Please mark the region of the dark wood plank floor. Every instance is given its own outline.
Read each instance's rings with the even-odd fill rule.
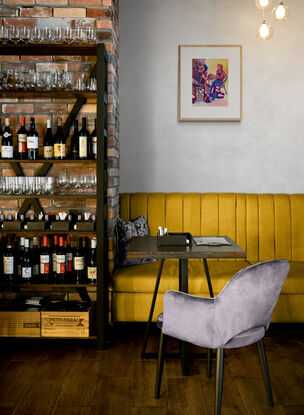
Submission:
[[[156,361],[152,359],[144,360],[140,359],[140,351],[143,335],[143,325],[117,325],[114,330],[114,346],[105,351],[96,350],[94,343],[85,341],[0,340],[0,415],[175,415],[212,415],[214,402],[214,364],[212,379],[206,377],[206,361],[198,357],[191,362],[190,377],[182,377],[179,358],[171,358],[166,360],[160,400],[154,400],[154,389]],[[270,330],[270,336],[265,339],[275,403],[274,408],[268,407],[255,345],[240,349],[226,351],[224,370],[223,415],[304,415],[304,325],[273,325]],[[157,351],[159,332],[154,328],[149,344],[149,351]],[[172,353],[177,350],[177,342],[169,339],[167,350]]]

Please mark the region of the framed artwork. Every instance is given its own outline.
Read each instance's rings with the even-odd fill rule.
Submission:
[[[179,45],[178,50],[178,121],[240,121],[242,117],[242,45]]]

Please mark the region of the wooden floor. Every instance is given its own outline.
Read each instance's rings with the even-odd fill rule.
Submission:
[[[212,379],[206,378],[206,361],[200,358],[192,360],[190,377],[182,377],[178,359],[166,359],[165,368],[160,400],[154,400],[154,389],[156,360],[141,360],[140,355],[143,333],[142,326],[123,326],[116,327],[115,346],[105,351],[97,351],[94,344],[86,341],[14,341],[0,340],[0,415],[175,415],[213,415],[214,384],[214,366]],[[223,415],[247,414],[252,415],[304,415],[304,325],[286,325],[271,327],[271,337],[265,340],[275,403],[274,408],[268,408],[255,345],[226,352],[224,371]],[[158,333],[155,329],[149,347],[150,351],[157,349]],[[170,339],[167,350],[171,352],[176,348],[176,342]]]

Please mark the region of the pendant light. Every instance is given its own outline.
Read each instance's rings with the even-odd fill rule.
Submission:
[[[272,37],[273,33],[273,30],[271,26],[264,20],[262,24],[258,27],[256,35],[259,40],[268,40]]]
[[[256,0],[256,7],[259,9],[264,10],[271,6],[272,0]]]
[[[289,8],[285,5],[284,4],[282,0],[279,5],[272,9],[272,17],[278,21],[283,21],[288,19],[289,13]]]

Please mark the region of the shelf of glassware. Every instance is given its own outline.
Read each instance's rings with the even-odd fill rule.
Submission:
[[[36,199],[60,199],[71,198],[92,199],[96,199],[96,194],[73,193],[68,193],[66,194],[33,194],[29,195],[29,194],[24,195],[8,194],[0,194],[0,199]]]
[[[34,163],[38,163],[65,164],[79,164],[89,166],[96,167],[96,164],[97,160],[90,159],[86,160],[74,159],[76,160],[70,159],[64,159],[60,160],[54,159],[38,159],[32,160],[24,159],[0,159],[0,163],[28,163],[32,164]]]
[[[0,235],[11,235],[22,236],[31,237],[35,236],[52,235],[69,235],[75,237],[91,237],[96,236],[96,231],[85,231],[71,230],[65,231],[59,230],[61,231],[55,230],[23,230],[25,229],[19,230],[6,230],[0,229]]]
[[[96,56],[97,52],[97,44],[0,44],[0,55],[32,55],[47,56],[58,55],[77,56],[75,55],[84,56]]]
[[[79,98],[96,99],[97,91],[72,91],[66,90],[68,91],[54,90],[49,91],[47,90],[36,90],[32,89],[30,90],[0,90],[0,98],[41,98],[42,94],[44,98],[75,98],[75,99]]]

